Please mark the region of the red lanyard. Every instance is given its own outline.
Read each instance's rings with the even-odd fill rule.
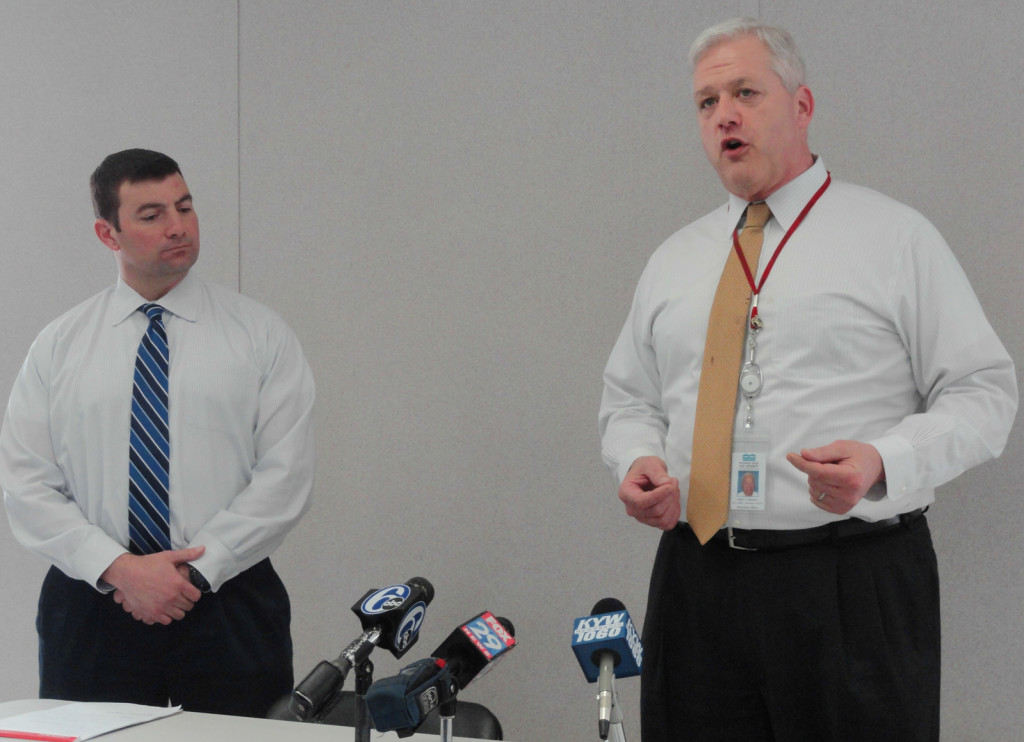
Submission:
[[[792,235],[829,186],[831,182],[831,174],[827,172],[827,177],[824,183],[812,197],[783,237],[768,263],[759,283],[755,284],[754,277],[739,243],[738,230],[734,230],[733,237],[734,247],[743,268],[752,292],[753,298],[750,320],[752,329],[760,329],[760,321],[755,328],[755,321],[758,317],[757,305],[759,294],[769,275],[777,258]]]

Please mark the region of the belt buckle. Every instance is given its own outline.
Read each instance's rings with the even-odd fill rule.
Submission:
[[[758,551],[757,547],[744,547],[736,544],[732,525],[728,523],[727,528],[728,544],[730,548],[737,550],[752,551]]]

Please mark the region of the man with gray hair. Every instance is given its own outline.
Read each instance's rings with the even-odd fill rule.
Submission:
[[[603,457],[615,473],[628,516],[664,531],[653,568],[643,639],[642,723],[644,740],[936,741],[939,735],[940,640],[937,566],[926,517],[936,487],[1002,452],[1017,408],[1015,369],[949,247],[923,215],[876,192],[834,179],[807,142],[815,105],[795,43],[786,31],[741,18],[704,31],[692,48],[694,102],[704,150],[730,196],[726,204],[674,234],[654,253],[639,282],[630,312],[607,364],[600,419]],[[744,497],[739,479],[747,472],[757,475],[757,497]]]

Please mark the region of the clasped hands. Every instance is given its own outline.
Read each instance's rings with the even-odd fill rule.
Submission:
[[[855,506],[875,483],[884,479],[884,471],[881,458],[874,446],[856,441],[838,440],[825,446],[787,454],[787,461],[807,477],[808,490],[812,504],[825,511],[836,514],[845,514]],[[664,461],[656,456],[645,456],[635,460],[619,488],[618,493],[626,508],[627,514],[642,523],[664,530],[673,529],[680,518],[681,512],[679,480],[669,476]]]
[[[197,559],[204,553],[205,547],[200,546],[177,550],[170,550],[140,556],[126,553],[115,559],[100,578],[115,588],[112,598],[137,620],[149,625],[157,623],[167,625],[176,620],[182,620],[203,594],[190,582],[188,563]]]

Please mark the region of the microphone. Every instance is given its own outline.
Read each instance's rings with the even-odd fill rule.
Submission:
[[[623,604],[615,598],[604,598],[596,603],[590,616],[579,618],[574,622],[572,648],[589,683],[598,682],[599,735],[602,740],[607,740],[612,722],[612,709],[615,704],[614,691],[614,677],[630,677],[640,674],[643,652],[640,638]]]
[[[400,584],[368,592],[350,608],[360,620],[364,632],[346,647],[337,658],[320,662],[293,691],[288,710],[299,720],[325,715],[340,701],[342,687],[349,670],[365,662],[375,646],[383,645],[398,659],[416,643],[426,610],[434,595],[434,588],[424,577],[414,577]]]
[[[430,657],[414,663],[401,670],[398,675],[376,681],[372,684],[365,697],[367,709],[378,732],[396,731],[400,737],[410,736],[433,709],[454,700],[458,693],[478,677],[482,677],[517,644],[511,622],[484,612],[457,627],[434,651]]]
[[[483,677],[517,644],[514,627],[510,621],[503,617],[495,617],[490,611],[485,611],[459,626],[433,651],[432,656],[444,658],[452,667],[452,672],[459,689],[462,690],[478,677]]]
[[[375,681],[365,695],[366,708],[377,732],[396,731],[401,738],[411,735],[433,709],[455,698],[458,691],[458,686],[452,675],[452,668],[443,658],[428,657],[415,662],[402,669],[397,675]]]
[[[434,587],[423,577],[414,577],[401,584],[368,592],[350,608],[358,617],[365,632],[371,632],[379,628],[381,635],[378,643],[384,645],[396,659],[401,658],[415,643],[428,605],[434,597]]]

